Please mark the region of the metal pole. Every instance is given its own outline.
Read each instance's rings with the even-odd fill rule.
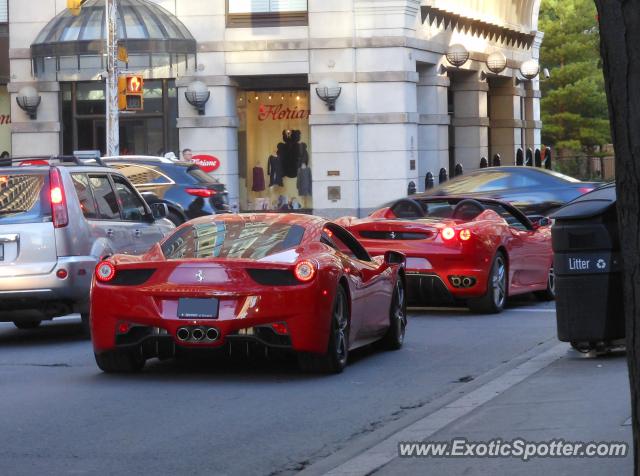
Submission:
[[[116,156],[120,154],[119,137],[119,122],[118,89],[117,52],[117,15],[116,0],[105,0],[106,42],[107,64],[106,96],[106,156]]]

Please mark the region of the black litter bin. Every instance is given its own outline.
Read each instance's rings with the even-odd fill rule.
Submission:
[[[589,350],[603,346],[609,346],[612,342],[625,336],[623,301],[622,263],[617,223],[615,186],[610,184],[582,196],[555,212],[551,217],[555,220],[552,230],[552,240],[554,255],[554,264],[558,337],[560,341],[569,342],[580,350]]]

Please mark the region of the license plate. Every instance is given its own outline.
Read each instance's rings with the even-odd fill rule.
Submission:
[[[215,298],[180,298],[178,302],[178,307],[177,312],[178,318],[185,319],[216,319],[218,316],[219,304],[219,300]]]

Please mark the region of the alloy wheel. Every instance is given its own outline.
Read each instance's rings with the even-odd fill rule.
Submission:
[[[497,256],[494,267],[494,272],[492,277],[492,281],[494,304],[496,308],[502,308],[504,304],[506,296],[506,268],[504,260],[501,256]]]

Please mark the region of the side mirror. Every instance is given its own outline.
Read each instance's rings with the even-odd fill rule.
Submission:
[[[399,252],[391,250],[387,250],[384,255],[384,262],[389,265],[396,264],[404,264],[406,261],[405,255]]]
[[[150,205],[150,206],[152,213],[154,219],[157,219],[166,218],[169,214],[168,206],[164,203],[154,203]]]

